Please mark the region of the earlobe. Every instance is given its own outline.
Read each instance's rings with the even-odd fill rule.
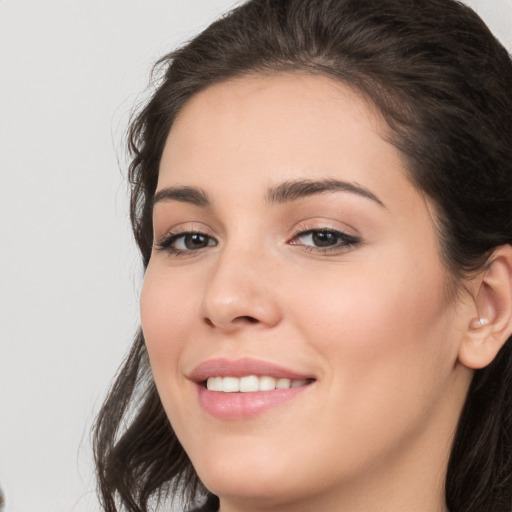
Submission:
[[[472,369],[479,369],[483,368],[491,363],[512,332],[512,248],[509,244],[498,248],[493,252],[483,272],[478,279],[478,285],[475,291],[474,299],[477,312],[477,316],[471,319],[459,350],[459,361],[465,366]]]

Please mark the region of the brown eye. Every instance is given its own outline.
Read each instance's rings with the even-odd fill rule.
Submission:
[[[339,242],[339,236],[335,232],[329,231],[316,231],[311,234],[311,239],[314,244],[318,247],[327,247],[335,245]]]
[[[305,231],[296,235],[290,243],[293,245],[301,245],[310,250],[326,251],[329,250],[342,249],[357,246],[360,242],[360,240],[346,233],[340,231],[328,229],[317,229]]]
[[[167,236],[157,244],[157,248],[168,252],[177,255],[184,253],[188,253],[195,252],[208,247],[217,245],[217,241],[212,237],[203,233],[197,232],[181,232],[183,233],[171,234]]]
[[[199,233],[192,233],[183,235],[183,244],[187,250],[195,250],[203,248],[208,246],[211,239],[206,235]]]

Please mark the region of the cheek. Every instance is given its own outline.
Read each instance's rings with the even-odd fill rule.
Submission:
[[[322,452],[333,468],[363,468],[367,462],[402,446],[403,440],[422,432],[450,387],[450,377],[456,357],[448,339],[450,335],[450,315],[444,298],[442,280],[436,272],[422,271],[414,265],[387,266],[388,273],[383,273],[381,266],[351,265],[350,272],[340,272],[336,283],[321,279],[308,283],[309,292],[306,298],[294,295],[294,306],[300,313],[300,330],[325,363],[324,382],[329,404],[318,413],[322,416],[322,439],[330,439],[331,443],[323,443],[320,439],[312,451]]]
[[[297,297],[296,308],[303,311],[301,328],[327,358],[334,389],[340,390],[341,398],[351,403],[349,407],[354,413],[354,424],[363,419],[359,416],[372,413],[389,415],[389,409],[401,408],[400,403],[419,403],[418,397],[442,393],[442,382],[448,378],[456,358],[456,352],[449,338],[456,339],[450,331],[450,311],[443,294],[442,273],[411,265],[395,256],[394,260],[398,265],[351,265],[350,272],[340,273],[338,282],[329,285],[321,280],[310,284],[307,302]]]
[[[185,286],[175,279],[171,278],[165,269],[156,269],[150,264],[146,272],[140,299],[140,311],[142,328],[154,375],[157,385],[162,372],[168,372],[172,367],[176,368],[179,356],[185,341],[185,333],[189,331],[190,313],[191,309],[195,307],[196,298],[192,292],[193,288],[189,286]]]
[[[295,309],[301,312],[300,316],[305,320],[303,325],[310,326],[312,332],[317,332],[319,339],[335,331],[344,332],[351,335],[338,340],[338,345],[347,343],[355,348],[376,348],[384,344],[384,339],[391,343],[388,334],[400,332],[405,338],[407,333],[416,333],[427,332],[443,315],[446,305],[443,295],[442,277],[436,272],[407,263],[399,264],[399,258],[388,258],[396,262],[389,265],[382,261],[372,264],[355,262],[345,268],[338,269],[334,272],[312,273],[308,283],[302,282],[302,293],[289,293],[295,302]]]

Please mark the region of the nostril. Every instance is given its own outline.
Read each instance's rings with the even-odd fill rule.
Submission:
[[[234,326],[234,325],[247,323],[248,324],[254,324],[259,323],[259,320],[251,316],[239,316],[234,318],[229,322],[229,323]],[[202,320],[207,326],[212,327],[216,327],[216,326],[220,327],[222,325],[214,323],[210,318],[206,317]]]
[[[214,327],[214,325],[212,321],[208,318],[204,318],[204,322],[210,327]]]
[[[249,316],[239,316],[234,319],[234,322],[241,322],[254,323],[258,323],[258,321],[256,318]]]

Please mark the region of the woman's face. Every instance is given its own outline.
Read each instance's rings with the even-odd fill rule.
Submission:
[[[145,278],[141,300],[142,324],[156,385],[173,428],[204,484],[228,503],[246,500],[269,506],[295,499],[322,505],[320,511],[370,485],[368,500],[379,499],[382,489],[441,486],[450,441],[471,374],[457,362],[457,352],[464,328],[461,302],[450,298],[430,207],[408,179],[399,152],[385,140],[385,126],[370,106],[350,89],[327,78],[297,73],[239,79],[210,87],[187,102],[169,133],[161,163],[154,209],[154,247]]]

